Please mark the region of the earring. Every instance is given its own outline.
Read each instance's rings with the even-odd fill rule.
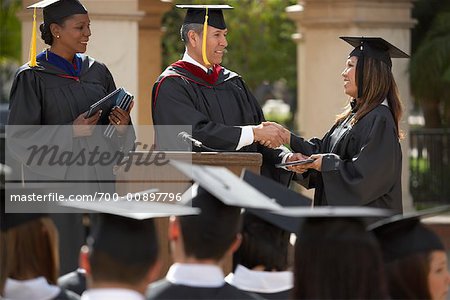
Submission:
[[[61,36],[57,35],[56,38],[59,39],[60,37]]]

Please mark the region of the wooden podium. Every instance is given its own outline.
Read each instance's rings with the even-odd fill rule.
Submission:
[[[222,152],[218,153],[214,152],[158,152],[158,153],[135,151],[130,156],[130,160],[128,164],[120,167],[116,172],[116,192],[120,195],[138,192],[154,188],[158,188],[158,192],[180,195],[190,187],[192,180],[180,172],[174,167],[167,162],[170,160],[175,160],[205,165],[222,166],[227,168],[239,177],[243,169],[247,169],[259,174],[262,163],[262,155],[258,153]],[[168,223],[168,218],[160,218],[156,220],[156,225],[159,237],[160,259],[162,263],[160,278],[164,277],[168,269],[172,263],[167,237]],[[231,260],[224,265],[224,275],[228,274],[231,270]],[[150,162],[156,155],[160,155],[158,162],[151,163],[141,163],[145,160]]]

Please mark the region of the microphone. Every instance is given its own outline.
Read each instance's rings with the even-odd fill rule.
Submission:
[[[217,152],[223,152],[223,150],[214,149],[207,146],[203,145],[203,143],[198,140],[193,138],[191,135],[184,131],[183,131],[178,134],[178,138],[182,139],[183,141],[187,143],[190,142],[196,146],[196,147],[204,149],[208,151]]]
[[[178,134],[178,136],[179,138],[186,142],[190,141],[191,142],[197,147],[203,147],[203,143],[193,138],[191,135],[184,131],[183,131]]]

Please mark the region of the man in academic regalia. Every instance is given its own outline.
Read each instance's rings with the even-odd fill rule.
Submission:
[[[153,87],[152,98],[153,107],[152,112],[154,125],[173,125],[192,126],[192,136],[209,148],[194,147],[194,151],[212,150],[258,152],[263,154],[262,174],[282,183],[286,183],[290,180],[291,174],[284,170],[275,168],[274,164],[287,159],[287,152],[267,148],[258,144],[278,136],[278,131],[273,128],[262,129],[262,126],[256,126],[264,121],[263,113],[258,103],[245,84],[241,76],[221,66],[222,59],[227,50],[227,29],[221,9],[233,8],[227,5],[180,5],[179,8],[187,8],[187,14],[181,29],[181,37],[185,44],[186,49],[182,59],[169,66],[160,76]],[[178,132],[169,129],[165,126],[156,126],[157,148],[164,150],[187,150],[181,146],[177,137]]]

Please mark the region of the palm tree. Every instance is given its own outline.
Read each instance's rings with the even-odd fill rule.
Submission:
[[[411,90],[412,94],[420,104],[425,118],[425,127],[430,128],[450,127],[450,8],[437,13],[433,20],[429,29],[411,57],[410,64],[410,72]]]

